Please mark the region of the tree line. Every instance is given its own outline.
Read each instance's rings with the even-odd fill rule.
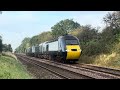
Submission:
[[[3,44],[2,41],[2,37],[0,35],[0,52],[1,54],[4,50],[4,52],[9,52],[7,51],[12,52],[13,50],[11,46],[11,44],[6,45],[8,44]]]
[[[2,36],[0,36],[0,53],[2,53],[2,51],[7,52],[8,51],[12,52],[13,50],[11,46],[11,44],[6,45],[8,44],[3,44],[2,41]],[[2,11],[0,11],[0,14],[2,14]]]
[[[30,47],[34,45],[37,45],[45,41],[50,41],[48,40],[54,39],[62,35],[69,34],[71,34],[77,36],[80,42],[81,47],[83,52],[83,55],[88,55],[88,56],[101,54],[102,53],[111,53],[113,49],[114,44],[119,42],[120,40],[120,11],[114,11],[116,12],[106,14],[105,18],[104,16],[103,19],[103,20],[106,25],[106,27],[100,32],[99,33],[99,28],[92,27],[91,25],[81,25],[77,22],[73,21],[73,19],[68,19],[62,20],[51,27],[51,31],[41,33],[41,34],[31,37],[33,38],[26,37],[22,42],[20,46],[16,48],[16,52],[26,53],[25,52],[26,48]]]

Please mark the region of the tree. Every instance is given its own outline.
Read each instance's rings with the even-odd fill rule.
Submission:
[[[0,54],[2,51],[2,37],[0,35]],[[2,14],[2,11],[0,11],[0,14]]]
[[[40,34],[32,37],[30,41],[30,46],[37,45],[41,43],[52,39],[52,36],[50,31],[46,31],[48,32],[43,32]]]
[[[52,39],[53,39],[53,38],[50,31],[46,31],[48,32],[44,32],[38,35],[38,44],[42,43],[43,42],[48,41]]]
[[[38,43],[38,35],[34,36],[30,39],[30,46],[32,46]]]
[[[26,38],[28,37],[24,38],[24,39],[21,44],[20,46],[15,49],[15,52],[20,53],[24,53],[27,48],[33,46],[33,45],[37,45],[43,42],[48,41],[52,39],[52,36],[50,31],[46,31],[48,32],[42,32],[41,34],[33,36],[32,38]]]
[[[76,22],[73,21],[73,19],[68,20],[70,19],[64,19],[66,20],[62,20],[52,27],[51,26],[52,32],[52,34],[54,38],[55,38],[61,35],[67,34],[71,31],[81,26],[80,25],[80,24]]]
[[[91,27],[91,25],[85,25],[87,26],[83,26],[81,27],[79,32],[78,33],[77,37],[79,38],[80,42],[84,42],[85,43],[90,41],[94,39],[94,40],[97,39],[98,39],[98,30],[96,30],[96,29]]]
[[[7,52],[8,51],[12,52],[13,51],[11,45],[11,44],[6,45],[8,44],[3,44],[2,47],[2,51]]]
[[[2,37],[0,35],[0,53],[2,53]]]
[[[30,42],[31,38],[27,37],[25,38],[24,38],[20,46],[15,49],[16,52],[23,53],[25,52],[26,48],[30,47]]]
[[[10,43],[8,46],[8,51],[12,52],[13,51]]]
[[[112,45],[115,45],[111,43],[115,43],[117,41],[116,37],[119,33],[120,35],[120,11],[116,11],[112,13],[108,13],[103,19],[106,24],[106,28],[104,28],[101,34],[102,40],[101,38],[102,42],[106,42],[106,44],[110,46],[110,44],[112,48]]]
[[[3,44],[2,46],[2,50],[5,52],[9,51],[8,50],[8,45],[7,44]]]
[[[0,35],[0,54],[2,51],[2,37]],[[2,11],[0,11],[0,14],[2,14]]]
[[[107,26],[108,27],[109,27],[113,29],[117,29],[120,28],[120,11],[115,11],[117,12],[109,13],[103,18],[104,23],[105,22]]]

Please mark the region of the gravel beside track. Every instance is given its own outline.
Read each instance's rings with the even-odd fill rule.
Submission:
[[[31,74],[29,75],[33,76],[33,79],[61,79],[61,78],[46,70],[40,67],[25,61],[18,57],[18,58],[21,62],[27,69],[27,71]]]
[[[86,67],[82,65],[79,65],[79,67],[76,63],[77,66],[68,64],[64,64],[48,60],[36,58],[34,57],[29,57],[25,55],[18,55],[17,53],[17,57],[20,57],[18,58],[24,60],[29,61],[31,61],[29,62],[34,63],[34,65],[46,67],[44,68],[48,68],[45,70],[49,69],[48,71],[52,73],[55,73],[53,74],[64,79],[120,79],[120,75],[117,74],[117,75],[113,73],[104,72],[105,70],[103,68],[99,68],[95,70],[95,69],[87,67],[86,65]],[[103,69],[103,71],[101,70]],[[51,72],[52,71],[54,72]],[[118,72],[119,74],[119,71]]]
[[[32,64],[34,64],[34,65],[41,67],[42,66],[42,67],[46,67],[48,69],[54,71],[50,73],[56,72],[54,74],[56,74],[56,76],[60,77],[61,75],[62,79],[92,79],[91,77],[80,74],[75,72],[73,72],[66,69],[61,68],[49,64],[41,63],[40,61],[33,60],[33,59],[31,60],[28,57],[19,56],[18,54],[17,56],[19,60],[26,61]],[[56,73],[57,73],[57,74]],[[58,75],[59,74],[59,75]],[[58,78],[57,79],[58,79]]]

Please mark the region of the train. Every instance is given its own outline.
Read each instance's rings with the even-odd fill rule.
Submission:
[[[42,59],[46,59],[59,61],[64,63],[69,62],[74,62],[78,61],[81,55],[82,50],[81,49],[79,40],[76,36],[70,35],[69,34],[67,35],[59,36],[58,38],[53,40],[44,42],[39,44],[40,45],[33,46],[26,49],[26,55],[28,56],[37,57]]]

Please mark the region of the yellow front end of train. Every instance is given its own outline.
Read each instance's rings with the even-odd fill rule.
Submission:
[[[66,49],[67,53],[66,60],[70,60],[73,59],[71,60],[75,59],[79,59],[81,54],[81,49],[79,45],[66,45]]]

